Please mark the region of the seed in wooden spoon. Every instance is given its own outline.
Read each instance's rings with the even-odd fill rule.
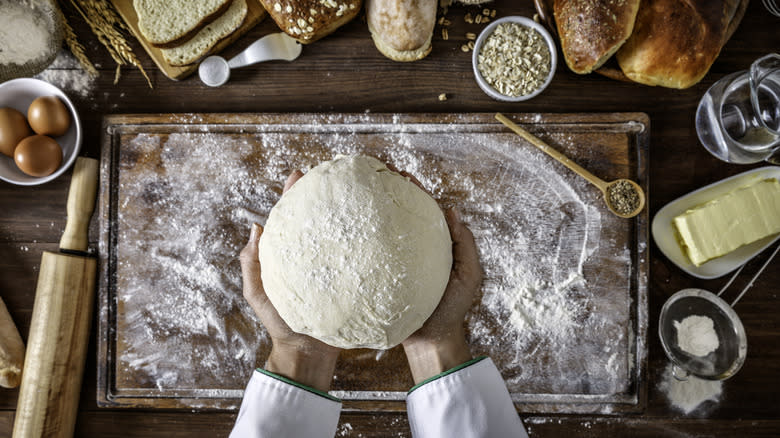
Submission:
[[[622,215],[628,215],[635,211],[639,206],[640,202],[640,198],[638,193],[633,185],[626,181],[618,181],[617,183],[610,185],[607,189],[608,202],[616,212]]]

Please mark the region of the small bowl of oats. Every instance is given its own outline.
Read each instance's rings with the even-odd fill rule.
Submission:
[[[547,30],[541,25],[528,18],[519,16],[508,16],[494,21],[481,32],[475,43],[472,59],[473,69],[476,80],[481,89],[492,98],[500,101],[515,102],[528,100],[540,94],[551,82],[556,70],[557,54],[555,42]]]

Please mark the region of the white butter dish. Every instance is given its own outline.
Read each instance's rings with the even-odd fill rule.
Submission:
[[[688,258],[678,243],[672,219],[688,210],[734,190],[760,180],[770,178],[780,179],[780,166],[769,166],[755,169],[727,178],[696,190],[671,202],[659,210],[654,217],[651,226],[651,232],[653,239],[663,254],[682,270],[695,277],[703,279],[711,279],[720,277],[740,267],[780,238],[780,234],[769,236],[747,245],[741,247],[723,256],[708,261],[697,267]]]

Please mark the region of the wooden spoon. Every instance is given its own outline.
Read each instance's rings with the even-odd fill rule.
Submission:
[[[645,196],[643,190],[638,184],[631,180],[622,178],[609,182],[602,180],[572,161],[566,156],[553,148],[543,141],[519,126],[500,113],[497,113],[495,118],[535,146],[576,173],[584,178],[595,186],[602,192],[606,205],[613,214],[623,218],[630,218],[636,216],[643,208],[645,204]],[[621,213],[616,205],[613,205],[612,192],[624,191],[628,190],[630,192],[632,188],[638,198],[638,202],[633,210],[627,213],[625,212]],[[616,199],[619,193],[615,193]]]

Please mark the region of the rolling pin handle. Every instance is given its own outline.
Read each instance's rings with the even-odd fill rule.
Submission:
[[[86,252],[88,245],[88,230],[91,216],[94,208],[97,189],[99,166],[98,160],[84,157],[78,157],[75,164],[67,201],[67,217],[66,226],[60,242],[60,248],[67,250]]]

